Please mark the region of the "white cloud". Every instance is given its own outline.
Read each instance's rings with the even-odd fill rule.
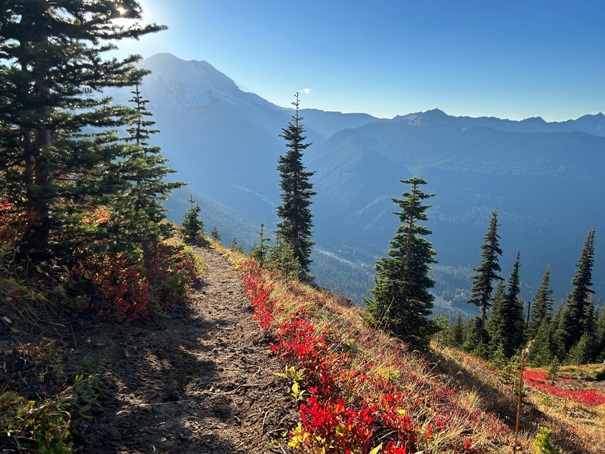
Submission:
[[[309,88],[303,88],[302,93],[305,94],[309,94],[311,91],[311,89]]]

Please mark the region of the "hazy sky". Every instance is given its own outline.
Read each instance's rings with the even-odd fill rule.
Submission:
[[[185,60],[205,60],[236,82],[241,89],[253,92],[280,106],[289,106],[295,91],[311,90],[301,98],[302,107],[347,112],[366,112],[381,118],[438,108],[452,115],[491,116],[514,119],[540,116],[549,121],[564,120],[605,111],[605,0],[175,0],[139,0],[145,11],[145,19],[167,25],[169,30],[121,46],[129,53],[139,53],[146,57],[159,52],[169,52]]]

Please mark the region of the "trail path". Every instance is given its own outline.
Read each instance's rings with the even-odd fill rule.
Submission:
[[[205,261],[201,283],[184,306],[171,310],[166,317],[150,324],[128,327],[100,324],[91,326],[82,334],[75,334],[78,350],[103,359],[103,373],[113,387],[114,395],[90,424],[86,434],[82,452],[89,453],[275,453],[289,452],[281,435],[296,424],[296,406],[288,395],[288,384],[274,375],[279,366],[267,356],[268,344],[253,321],[250,304],[244,299],[240,277],[225,258],[208,248],[197,248],[196,252]],[[272,439],[282,440],[278,446]]]

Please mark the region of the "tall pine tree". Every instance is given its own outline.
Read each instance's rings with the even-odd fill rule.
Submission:
[[[151,136],[159,131],[152,129],[155,123],[146,107],[148,100],[142,98],[138,84],[133,88],[131,101],[134,105],[133,110],[125,117],[128,135],[119,160],[114,163],[115,170],[121,184],[119,191],[115,193],[110,203],[113,209],[110,226],[121,243],[129,242],[146,250],[154,244],[169,236],[172,232],[169,224],[162,222],[167,215],[163,202],[173,189],[181,187],[183,183],[165,181],[166,176],[175,172],[167,167],[167,159],[160,154],[161,149],[150,144]]]
[[[496,314],[493,315],[494,319],[492,324],[492,337],[491,341],[494,346],[502,346],[503,355],[507,358],[512,357],[517,350],[521,347],[524,337],[524,325],[525,327],[523,304],[519,297],[520,289],[519,273],[520,263],[520,254],[518,254],[511,274],[508,281],[508,289],[503,299],[496,318]]]
[[[393,212],[399,217],[401,224],[391,242],[387,257],[380,259],[376,264],[375,286],[371,291],[373,298],[368,304],[368,309],[377,324],[384,327],[400,338],[422,346],[428,342],[429,338],[435,331],[435,326],[428,318],[432,311],[434,296],[428,291],[434,286],[434,282],[429,276],[430,265],[435,262],[434,257],[435,253],[430,242],[423,237],[431,234],[431,231],[419,223],[428,219],[426,211],[430,206],[421,203],[435,194],[425,194],[419,187],[427,182],[420,178],[412,178],[401,182],[411,185],[411,192],[403,192],[404,199],[392,199],[401,208],[401,212]]]
[[[538,332],[538,331],[545,320],[550,323],[554,301],[554,296],[553,292],[550,288],[550,269],[547,267],[540,286],[536,293],[533,302],[533,307],[530,319],[526,333],[526,338],[530,340],[534,339]]]
[[[315,172],[308,172],[302,161],[304,150],[312,144],[305,143],[304,128],[301,122],[302,118],[299,114],[299,94],[296,92],[294,101],[295,113],[285,129],[283,127],[281,136],[286,140],[288,149],[285,155],[279,157],[277,170],[279,170],[282,203],[277,209],[277,215],[282,219],[277,225],[276,235],[278,244],[286,243],[292,250],[293,255],[298,264],[298,277],[303,280],[311,280],[309,273],[310,257],[313,243],[311,239],[313,223],[310,209],[311,197],[315,195],[310,178]]]
[[[114,42],[128,38],[137,38],[165,28],[156,24],[142,25],[135,20],[141,19],[141,8],[137,1],[83,0],[23,0],[3,1],[0,8],[0,130],[0,189],[11,204],[24,213],[26,225],[19,247],[22,255],[35,258],[47,255],[53,239],[52,232],[60,231],[62,219],[68,218],[66,211],[77,211],[100,200],[107,200],[107,191],[113,191],[116,186],[115,176],[108,171],[110,164],[120,157],[122,149],[115,137],[96,128],[117,127],[125,124],[125,108],[111,106],[111,99],[95,96],[94,92],[106,87],[132,86],[140,81],[145,72],[133,66],[141,58],[135,55],[122,59],[103,59],[103,53],[116,48]],[[115,19],[134,19],[133,25],[117,24]]]
[[[471,277],[472,281],[471,295],[468,303],[473,304],[480,308],[481,312],[481,322],[484,327],[487,316],[487,312],[492,303],[491,299],[494,288],[494,281],[503,280],[500,275],[501,269],[499,262],[499,257],[503,254],[498,242],[500,238],[497,232],[499,225],[497,221],[497,209],[492,214],[489,228],[484,237],[484,241],[481,246],[482,252],[482,260],[479,266],[473,269],[478,273]]]
[[[567,353],[577,343],[586,331],[589,311],[589,307],[592,303],[592,299],[591,295],[595,292],[592,288],[592,269],[594,262],[594,251],[595,231],[593,227],[588,233],[586,238],[578,261],[576,273],[572,281],[572,291],[567,297],[567,304],[563,312],[557,333]]]

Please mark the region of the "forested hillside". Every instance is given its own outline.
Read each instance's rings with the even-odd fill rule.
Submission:
[[[469,283],[482,235],[494,208],[500,212],[504,270],[511,270],[517,250],[525,256],[521,279],[522,296],[528,299],[537,288],[545,267],[550,263],[555,293],[560,300],[569,292],[575,260],[587,231],[594,226],[599,233],[605,222],[602,212],[593,208],[593,201],[604,195],[599,173],[605,158],[605,118],[601,113],[563,122],[546,122],[537,118],[515,121],[492,118],[452,117],[438,110],[381,119],[362,114],[346,114],[305,109],[303,96],[300,113],[311,145],[304,158],[309,170],[316,171],[313,180],[317,194],[313,204],[316,265],[313,271],[319,282],[350,295],[368,296],[375,259],[385,254],[396,225],[391,213],[391,198],[400,196],[399,180],[415,176],[424,178],[435,195],[430,223],[438,262],[433,269],[437,278],[436,295],[455,302],[458,307],[467,309]],[[262,222],[271,235],[277,221],[274,210],[279,203],[276,162],[284,147],[278,135],[292,112],[242,91],[229,78],[205,62],[184,61],[165,53],[146,59],[141,66],[154,72],[143,81],[143,88],[162,133],[158,140],[180,180],[190,183],[180,197],[169,201],[172,220],[179,220],[190,192],[205,199],[206,210],[202,215],[209,226],[217,226],[228,243],[233,236],[250,249]],[[595,265],[595,283],[598,294],[605,279],[604,261],[597,259]],[[358,267],[355,272],[363,278],[347,281],[351,263]],[[125,99],[126,94],[111,90],[116,99]],[[336,274],[346,278],[338,285],[333,278]]]

